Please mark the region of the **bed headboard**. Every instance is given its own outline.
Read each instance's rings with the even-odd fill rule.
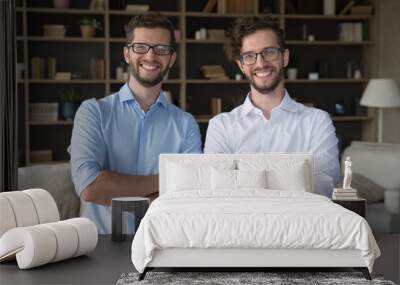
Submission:
[[[191,167],[216,167],[228,169],[248,170],[252,171],[260,167],[271,170],[275,173],[274,176],[275,184],[282,182],[282,185],[287,185],[288,180],[296,180],[295,177],[299,177],[304,180],[304,191],[313,192],[313,161],[311,153],[257,153],[253,154],[161,154],[159,161],[159,190],[160,196],[168,191],[173,179],[178,179],[185,173],[176,173],[177,166],[181,167],[181,171]],[[292,190],[290,189],[278,189],[281,190]]]

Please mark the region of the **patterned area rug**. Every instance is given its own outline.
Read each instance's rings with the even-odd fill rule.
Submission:
[[[372,275],[373,281],[366,280],[361,272],[148,272],[144,280],[138,281],[139,273],[123,273],[115,285],[129,285],[138,284],[142,285],[149,284],[155,284],[159,285],[168,284],[177,285],[196,284],[231,285],[260,284],[275,285],[310,284],[339,285],[368,284],[391,285],[396,285],[392,281],[384,280],[382,276],[378,275]]]

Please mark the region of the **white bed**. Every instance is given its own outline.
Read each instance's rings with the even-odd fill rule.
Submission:
[[[148,269],[159,267],[288,267],[352,267],[361,269],[367,279],[372,270],[374,261],[381,253],[365,219],[350,211],[332,202],[327,198],[313,193],[313,166],[311,154],[263,154],[211,155],[167,154],[160,156],[160,197],[153,202],[141,223],[132,243],[132,262],[143,278]]]

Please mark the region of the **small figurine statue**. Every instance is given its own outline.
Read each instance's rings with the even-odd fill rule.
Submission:
[[[351,186],[352,172],[351,165],[352,163],[349,156],[346,157],[345,166],[344,174],[343,185],[343,189],[352,189]]]

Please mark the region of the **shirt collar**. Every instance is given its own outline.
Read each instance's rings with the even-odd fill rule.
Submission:
[[[283,98],[280,104],[273,109],[272,112],[276,110],[283,110],[291,112],[297,112],[301,110],[301,109],[305,107],[303,105],[298,103],[292,99],[286,89],[285,88],[285,93]],[[260,110],[256,107],[253,104],[250,97],[250,92],[249,92],[246,97],[245,101],[243,104],[242,112],[242,116],[247,116],[250,112],[254,111],[259,112]]]
[[[125,83],[121,88],[119,91],[119,94],[120,102],[123,102],[131,100],[136,101],[135,97],[134,97],[133,93],[129,87],[127,83]],[[163,91],[161,90],[160,94],[154,104],[155,105],[160,104],[165,108],[167,108],[168,102]]]

